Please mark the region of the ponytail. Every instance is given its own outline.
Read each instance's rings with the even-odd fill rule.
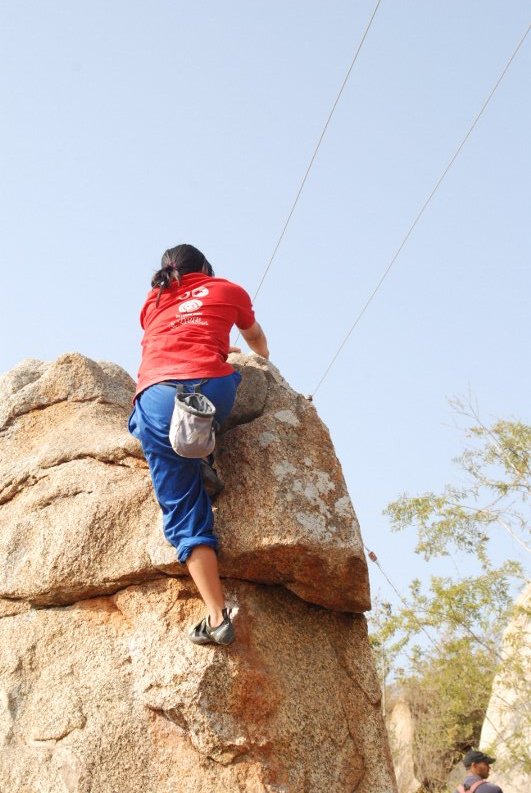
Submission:
[[[170,286],[172,281],[176,281],[180,287],[182,275],[192,272],[202,272],[210,276],[214,275],[213,269],[202,252],[193,246],[187,244],[183,244],[170,249],[166,250],[162,257],[160,269],[156,271],[152,278],[151,283],[152,288],[159,287],[156,303],[158,307],[162,291]]]

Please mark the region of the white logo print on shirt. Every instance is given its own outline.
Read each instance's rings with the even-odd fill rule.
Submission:
[[[190,313],[196,311],[203,306],[203,301],[195,299],[194,300],[190,300],[181,304],[178,309],[180,313]]]
[[[170,329],[185,325],[203,325],[208,326],[208,321],[203,318],[202,314],[199,310],[203,305],[203,301],[197,298],[205,298],[209,293],[209,288],[202,286],[187,291],[178,297],[178,301],[184,301],[178,307],[178,313],[175,319],[169,325]]]
[[[191,291],[187,291],[177,298],[180,301],[186,300],[191,297],[195,298],[199,298],[206,297],[209,293],[208,288],[204,287],[198,287]]]

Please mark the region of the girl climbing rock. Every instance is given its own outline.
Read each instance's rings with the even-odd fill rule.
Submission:
[[[230,414],[241,377],[227,361],[228,352],[237,350],[228,346],[231,328],[236,325],[251,349],[264,358],[269,357],[266,337],[255,318],[250,298],[246,291],[235,283],[216,277],[204,254],[192,245],[184,244],[167,250],[162,257],[161,267],[152,278],[151,289],[141,310],[140,321],[143,329],[142,356],[133,410],[129,420],[129,430],[141,443],[150,471],[154,489],[163,514],[163,527],[166,538],[175,547],[178,560],[186,565],[206,606],[207,614],[188,634],[194,643],[230,644],[235,638],[230,612],[226,607],[218,570],[217,553],[218,543],[215,533],[210,498],[206,491],[201,471],[202,459],[179,456],[170,445],[169,432],[177,386],[192,394],[197,386],[216,408],[216,420],[219,424]]]

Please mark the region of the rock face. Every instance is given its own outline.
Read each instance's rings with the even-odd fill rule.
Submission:
[[[500,671],[494,679],[492,693],[482,730],[480,746],[483,751],[487,751],[496,757],[489,780],[501,786],[505,793],[519,793],[531,789],[531,775],[529,771],[531,740],[531,582],[521,594],[516,603],[514,616],[505,633],[502,651],[504,662]]]
[[[66,355],[50,365],[28,360],[6,375],[0,383],[0,439],[3,447],[0,474],[1,533],[0,557],[7,562],[0,584],[0,597],[27,600],[36,605],[67,604],[82,596],[111,593],[121,586],[159,576],[161,571],[178,575],[187,574],[161,533],[159,514],[139,443],[129,435],[126,424],[134,386],[126,372],[111,364],[98,364],[79,355]],[[328,433],[311,404],[291,390],[271,366],[240,356],[233,362],[243,371],[243,381],[231,423],[218,442],[218,465],[227,488],[218,501],[216,524],[222,547],[221,569],[224,576],[267,583],[282,583],[305,600],[334,609],[357,612],[370,608],[367,570],[358,526]]]
[[[0,379],[0,790],[4,793],[300,793],[392,793],[395,789],[379,702],[380,695],[361,612],[369,607],[368,579],[359,529],[329,437],[311,404],[292,391],[273,367],[257,358],[233,358],[243,377],[236,408],[218,440],[218,467],[227,487],[217,502],[216,523],[221,542],[220,565],[230,603],[236,606],[237,641],[229,648],[196,647],[188,642],[184,630],[202,615],[202,605],[186,572],[162,535],[159,511],[139,444],[126,431],[134,383],[120,367],[71,354],[51,364],[27,360]]]

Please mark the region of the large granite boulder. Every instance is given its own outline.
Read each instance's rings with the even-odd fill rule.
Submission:
[[[78,354],[68,354],[49,364],[28,359],[0,380],[0,518],[2,525],[0,536],[0,597],[42,605],[71,603],[80,597],[110,593],[125,585],[159,576],[163,572],[179,575],[187,574],[161,533],[160,515],[139,443],[126,430],[134,387],[131,378],[116,365],[92,361]],[[216,526],[221,543],[221,575],[266,583],[280,583],[308,601],[333,609],[360,612],[370,608],[367,570],[359,529],[329,435],[311,403],[292,391],[272,366],[253,357],[236,356],[234,362],[244,375],[235,411],[218,442],[218,467],[227,486],[217,502]]]
[[[521,793],[531,789],[531,583],[528,583],[517,600],[512,618],[505,632],[501,650],[503,661],[493,683],[492,692],[481,734],[480,748],[497,758],[488,780],[500,785],[505,793]]]
[[[234,359],[244,376],[236,408],[219,439],[218,463],[227,487],[218,502],[216,521],[222,544],[221,565],[229,603],[236,608],[237,641],[228,648],[193,646],[186,637],[186,627],[199,619],[204,610],[189,577],[162,536],[159,512],[139,445],[125,430],[134,385],[127,374],[114,365],[96,363],[78,355],[65,355],[50,365],[28,360],[0,379],[0,789],[4,793],[355,793],[393,793],[395,786],[380,705],[380,693],[361,612],[370,603],[360,534],[331,442],[312,405],[292,391],[272,366],[258,359]]]
[[[182,627],[201,617],[202,607],[188,578],[166,578],[125,588],[114,595],[83,600],[70,606],[35,609],[0,619],[0,788],[8,793],[252,793],[374,793],[394,791],[379,704],[380,694],[371,659],[363,617],[311,607],[282,588],[230,581],[228,599],[240,609],[235,619],[239,639],[229,648],[196,647],[188,642]]]

